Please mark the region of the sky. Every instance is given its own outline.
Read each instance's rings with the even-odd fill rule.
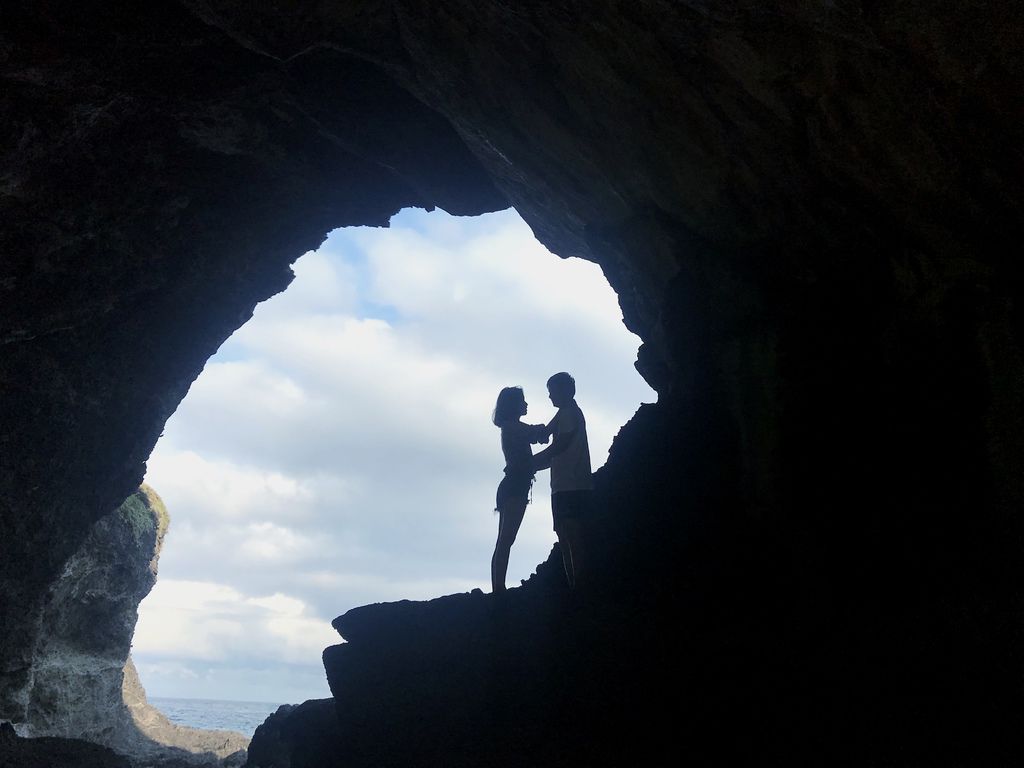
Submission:
[[[497,527],[493,496],[504,466],[497,429],[490,420],[498,390],[522,385],[529,405],[527,423],[547,422],[554,413],[544,386],[551,373],[568,370],[577,381],[577,400],[586,416],[594,470],[603,464],[615,434],[641,404],[657,398],[633,367],[640,340],[625,328],[616,298],[597,264],[556,257],[545,249],[513,210],[470,218],[408,208],[394,217],[389,228],[345,228],[331,233],[319,249],[297,259],[290,288],[256,307],[253,318],[221,345],[170,420],[148,463],[145,481],[163,498],[171,517],[154,589],[142,603],[132,653],[148,696],[291,703],[330,696],[320,658],[324,647],[342,642],[329,621],[356,606],[490,589],[489,566]],[[549,477],[542,472],[511,555],[507,584],[515,587],[549,556],[555,537],[551,529]]]

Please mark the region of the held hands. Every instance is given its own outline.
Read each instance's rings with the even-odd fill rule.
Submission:
[[[548,426],[543,424],[534,426],[534,438],[531,442],[546,444],[548,443],[551,435],[551,431]]]

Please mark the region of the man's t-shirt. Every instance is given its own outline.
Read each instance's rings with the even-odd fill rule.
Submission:
[[[575,432],[566,450],[552,456],[550,471],[552,493],[580,490],[589,490],[593,488],[593,482],[585,418],[575,401],[559,409],[554,419],[553,434],[556,441],[560,435]]]

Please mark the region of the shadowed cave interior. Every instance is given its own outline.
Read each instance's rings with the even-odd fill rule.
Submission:
[[[499,617],[476,594],[360,607],[334,620],[346,643],[326,648],[323,661],[333,697],[281,713],[244,757],[249,765],[612,766],[676,760],[725,765],[1011,765],[1020,761],[1021,525],[1024,425],[1020,245],[1024,224],[1021,17],[1014,4],[877,3],[621,2],[523,4],[379,0],[282,6],[214,0],[181,0],[124,12],[100,2],[10,3],[0,37],[2,175],[0,179],[0,525],[0,719],[24,726],[44,702],[50,715],[106,714],[70,683],[86,656],[123,664],[127,593],[98,621],[104,597],[91,591],[64,602],[82,544],[136,492],[162,427],[210,356],[261,301],[289,284],[288,264],[338,226],[383,223],[404,206],[436,207],[461,216],[514,207],[551,252],[598,262],[618,296],[627,327],[643,339],[636,367],[660,396],[622,428],[597,479],[600,503],[592,527],[601,579],[581,604],[567,601],[555,560],[544,563]],[[123,765],[113,753],[72,743],[18,738],[4,727],[0,748],[9,764],[46,764],[49,748],[69,765]],[[124,545],[157,537],[160,518],[137,515]],[[145,583],[146,558],[130,585]]]

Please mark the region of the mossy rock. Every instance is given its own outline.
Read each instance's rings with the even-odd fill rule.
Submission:
[[[148,537],[155,535],[158,542],[164,537],[169,524],[169,515],[165,505],[157,493],[148,485],[142,484],[138,490],[127,498],[118,509],[118,513],[130,528],[136,542],[141,543]]]

